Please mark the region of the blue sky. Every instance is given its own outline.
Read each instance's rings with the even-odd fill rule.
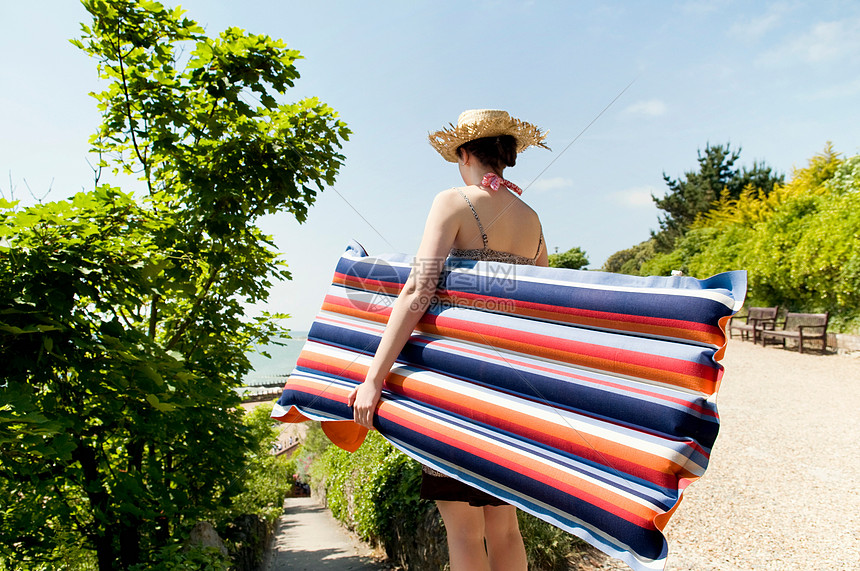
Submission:
[[[581,246],[596,269],[614,252],[644,240],[657,225],[657,212],[649,195],[664,193],[663,171],[675,178],[696,167],[696,152],[710,142],[742,147],[741,164],[759,160],[787,174],[832,141],[837,150],[851,156],[860,151],[860,2],[852,1],[784,2],[707,1],[667,2],[416,1],[384,2],[188,0],[181,6],[213,36],[230,25],[280,38],[305,56],[297,64],[302,77],[285,101],[316,95],[334,107],[354,132],[344,149],[347,161],[334,190],[323,192],[303,226],[284,215],[263,220],[293,272],[293,282],[275,285],[268,309],[292,314],[291,328],[305,330],[319,307],[337,257],[352,238],[374,253],[389,251],[415,252],[432,197],[441,189],[460,184],[456,166],[443,161],[427,143],[426,134],[454,121],[464,108],[500,108],[549,130],[551,151],[528,149],[506,176],[527,189],[522,197],[540,213],[550,251]],[[4,3],[0,11],[0,49],[4,60],[0,96],[0,188],[27,203],[51,188],[49,199],[59,199],[92,185],[86,142],[99,120],[94,101],[86,94],[98,87],[94,63],[69,43],[88,14],[73,0]],[[561,152],[632,80],[633,84],[566,152]]]

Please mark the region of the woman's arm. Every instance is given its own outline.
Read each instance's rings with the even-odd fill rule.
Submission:
[[[371,429],[375,411],[385,378],[418,322],[426,311],[431,299],[435,295],[437,283],[446,258],[453,245],[459,229],[457,192],[444,191],[435,198],[426,222],[423,237],[409,276],[393,306],[387,325],[364,382],[350,393],[347,404],[354,409],[354,421]]]

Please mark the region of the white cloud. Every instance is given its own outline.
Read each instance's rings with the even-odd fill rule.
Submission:
[[[665,103],[658,99],[653,99],[651,100],[645,100],[637,102],[625,108],[625,113],[653,117],[661,116],[666,113],[667,107]]]
[[[561,177],[555,177],[551,178],[542,178],[530,186],[530,189],[540,192],[568,188],[572,188],[574,185],[573,180]]]
[[[735,23],[729,30],[729,35],[736,38],[744,40],[758,40],[780,24],[789,8],[786,4],[774,4],[768,8],[767,12],[757,17],[746,18]]]
[[[657,190],[650,186],[644,186],[640,187],[634,187],[610,193],[609,196],[614,203],[627,208],[640,208],[653,206],[652,194],[658,194]]]
[[[817,64],[849,57],[855,57],[860,50],[860,20],[820,22],[813,25],[806,33],[796,36],[780,45],[764,53],[757,59],[757,63],[767,66],[783,67],[800,62]]]

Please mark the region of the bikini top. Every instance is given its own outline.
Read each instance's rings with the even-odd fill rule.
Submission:
[[[450,252],[450,256],[482,261],[492,261],[523,265],[536,265],[537,261],[543,242],[543,235],[541,230],[539,243],[534,258],[530,258],[507,252],[499,251],[488,248],[488,239],[478,215],[471,202],[459,187],[457,190],[466,201],[472,212],[476,220],[483,242],[483,248],[469,249],[462,249],[452,248]]]

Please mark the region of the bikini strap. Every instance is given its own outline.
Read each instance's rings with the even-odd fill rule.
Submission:
[[[539,243],[537,249],[537,251],[533,259],[536,262],[539,256],[544,240],[543,233],[542,234],[542,229],[541,227]]]
[[[488,249],[488,238],[484,230],[478,215],[471,202],[467,196],[463,192],[459,187],[457,190],[467,203],[473,214],[477,223],[480,232],[482,237],[484,249]]]

